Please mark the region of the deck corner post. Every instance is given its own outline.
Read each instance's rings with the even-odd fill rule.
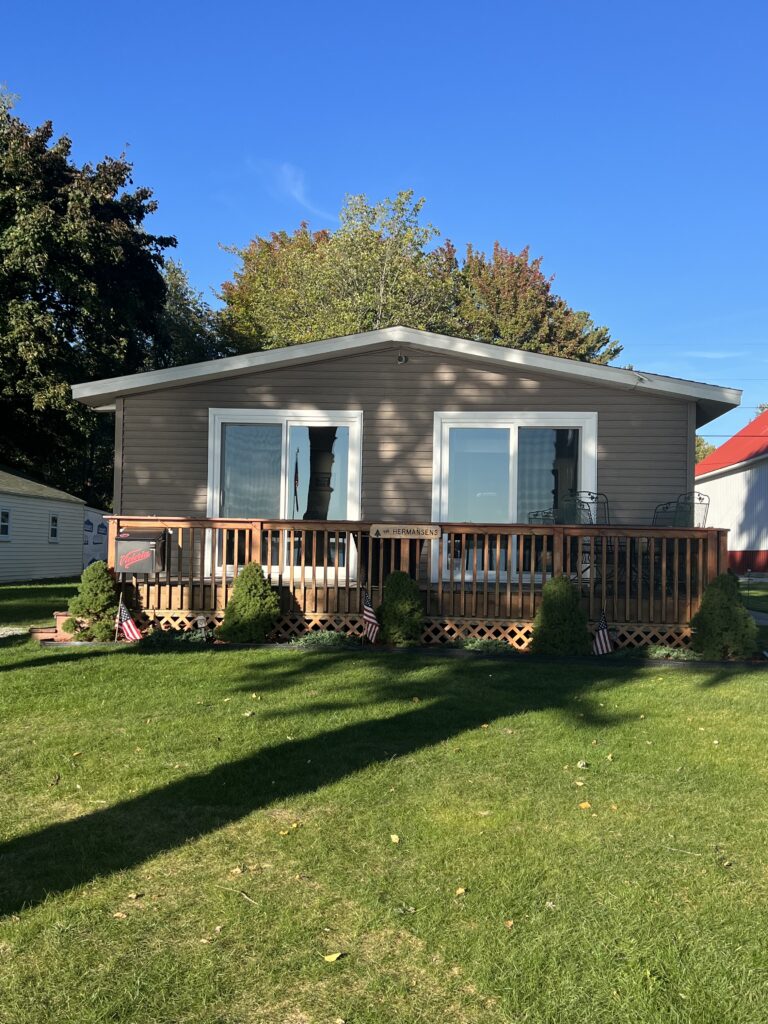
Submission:
[[[107,565],[110,570],[114,571],[115,567],[115,552],[119,521],[117,517],[109,517],[108,522],[107,549]]]

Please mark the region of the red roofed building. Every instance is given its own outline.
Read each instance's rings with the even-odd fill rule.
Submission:
[[[708,525],[729,529],[729,563],[732,570],[743,573],[749,570],[756,572],[768,572],[768,411],[761,414],[699,463],[695,468],[696,489],[710,497]]]

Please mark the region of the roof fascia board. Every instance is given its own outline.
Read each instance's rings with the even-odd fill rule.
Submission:
[[[471,359],[594,381],[631,390],[668,394],[684,400],[710,401],[725,409],[739,405],[741,394],[739,390],[674,378],[666,378],[631,370],[582,362],[401,327],[391,328],[187,365],[80,384],[72,385],[73,398],[89,405],[98,407],[105,411],[113,407],[111,402],[120,395],[208,381],[235,374],[281,368],[297,362],[315,361],[354,352],[361,353],[389,343],[408,345],[427,351],[448,352]]]

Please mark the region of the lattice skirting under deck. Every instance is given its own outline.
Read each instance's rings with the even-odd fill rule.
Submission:
[[[518,650],[525,651],[531,642],[532,621],[514,622],[498,619],[441,617],[425,619],[421,642],[430,645],[443,644],[462,639],[495,639],[505,641]],[[273,634],[278,642],[285,642],[313,631],[333,630],[353,636],[362,636],[364,631],[363,616],[356,614],[315,613],[280,617]],[[634,623],[610,626],[615,648],[642,647],[654,644],[661,644],[679,648],[688,647],[691,637],[690,626]],[[155,609],[141,613],[137,618],[144,627],[153,624],[167,630],[186,630],[195,628],[198,618],[205,617],[208,626],[216,626],[222,621],[223,613],[219,611],[197,612]]]

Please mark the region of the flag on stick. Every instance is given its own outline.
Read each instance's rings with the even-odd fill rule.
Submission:
[[[363,589],[363,610],[364,634],[371,644],[375,644],[380,628],[367,589]]]
[[[593,654],[600,655],[604,655],[612,652],[613,646],[608,628],[608,624],[604,607],[594,636],[592,648]]]
[[[116,619],[116,635],[119,630],[126,640],[134,642],[141,639],[141,634],[123,601],[121,593]]]

